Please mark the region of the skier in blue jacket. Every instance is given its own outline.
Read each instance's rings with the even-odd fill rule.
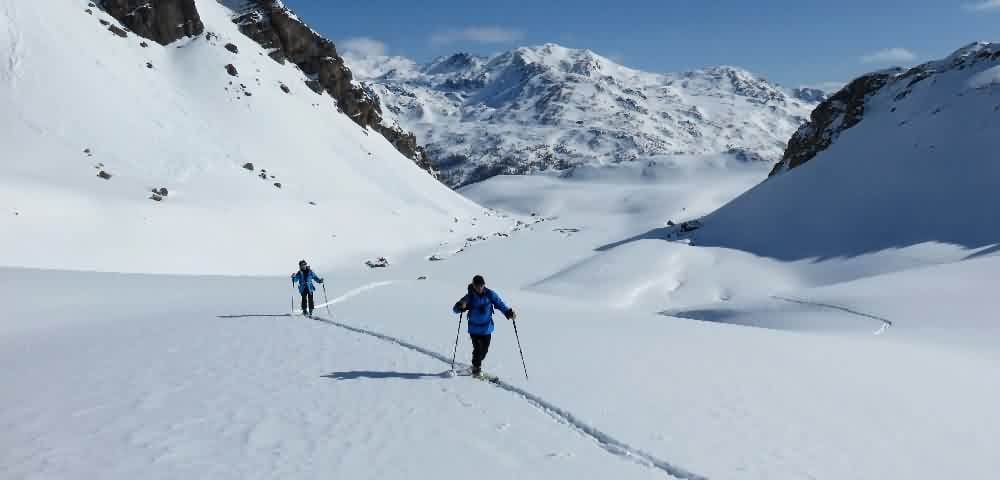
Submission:
[[[468,331],[473,345],[472,362],[472,374],[479,377],[482,373],[481,365],[488,351],[494,327],[492,316],[494,307],[500,310],[508,320],[513,320],[517,317],[513,309],[507,306],[496,292],[487,288],[484,278],[480,275],[476,275],[473,279],[472,284],[468,285],[468,293],[459,300],[453,307],[453,313],[460,313],[468,311]]]
[[[311,316],[314,308],[314,295],[315,287],[313,280],[321,284],[325,281],[316,275],[311,269],[305,260],[299,261],[299,270],[291,276],[293,288],[298,284],[298,289],[301,296],[301,307],[304,315]]]

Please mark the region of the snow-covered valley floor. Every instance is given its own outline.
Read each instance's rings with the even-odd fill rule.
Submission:
[[[764,172],[755,166],[690,167],[712,162],[662,161],[658,164],[578,173],[573,177],[499,177],[463,190],[474,201],[509,212],[531,225],[504,237],[488,235],[457,253],[458,244],[394,260],[388,269],[313,266],[325,278],[332,306],[317,308],[318,319],[289,315],[294,295],[287,277],[173,276],[1,268],[0,379],[0,477],[5,478],[701,478],[780,479],[991,478],[1000,468],[994,442],[1000,433],[997,339],[992,291],[1000,259],[945,245],[925,245],[853,258],[781,262],[731,250],[640,236],[666,223],[700,217],[760,180]],[[529,380],[525,380],[512,326],[500,314],[485,369],[502,377],[500,386],[448,374],[458,318],[449,311],[476,272],[515,309]],[[463,327],[457,358],[468,364],[471,349]],[[288,258],[289,275],[299,258]]]

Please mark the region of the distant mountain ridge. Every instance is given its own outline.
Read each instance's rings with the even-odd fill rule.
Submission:
[[[548,44],[519,48],[489,57],[460,53],[421,64],[399,57],[358,58],[344,55],[357,80],[362,81],[379,97],[387,119],[414,133],[445,182],[454,187],[473,183],[498,174],[515,174],[628,161],[651,155],[730,152],[748,160],[776,161],[780,158],[789,137],[807,120],[810,111],[824,98],[822,92],[811,88],[789,91],[738,67],[722,66],[681,73],[655,74],[624,67],[591,51]]]

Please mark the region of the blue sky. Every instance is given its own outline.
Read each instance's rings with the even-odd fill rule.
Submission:
[[[846,81],[864,72],[892,65],[910,65],[944,56],[974,40],[1000,41],[1000,0],[922,0],[900,1],[866,0],[790,1],[682,0],[638,1],[552,0],[479,2],[466,0],[333,2],[326,0],[285,0],[305,21],[337,43],[338,48],[405,56],[420,62],[459,51],[488,54],[520,46],[553,42],[575,48],[587,48],[628,66],[658,72],[677,71],[721,64],[738,65],[786,86],[812,85]]]

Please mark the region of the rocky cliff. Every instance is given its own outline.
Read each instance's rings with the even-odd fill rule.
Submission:
[[[339,109],[359,125],[371,128],[381,134],[402,153],[433,174],[423,148],[418,146],[414,135],[395,125],[384,125],[379,99],[372,90],[353,82],[353,74],[335,48],[335,44],[310,28],[279,0],[248,0],[239,5],[234,21],[243,33],[270,51],[271,58],[280,63],[290,62],[296,65],[311,78],[306,84],[317,93],[326,93],[337,100]]]
[[[907,70],[897,68],[866,74],[856,79],[822,103],[812,112],[809,122],[801,127],[790,139],[781,161],[776,164],[770,175],[793,169],[812,160],[820,153],[826,150],[846,131],[855,127],[867,118],[875,102],[885,113],[896,114],[899,105],[923,86],[928,92],[921,91],[918,96],[922,99],[930,94],[928,89],[936,85],[941,76],[973,69],[986,69],[987,73],[1000,68],[1000,45],[993,43],[975,43],[964,47],[945,59],[926,63]],[[927,105],[929,115],[937,115],[944,106]],[[899,127],[912,122],[913,118],[899,120]]]
[[[138,35],[145,37],[165,45],[184,37],[200,35],[204,31],[204,26],[199,16],[194,0],[100,0],[101,7],[120,22]]]
[[[310,78],[306,83],[314,92],[328,94],[336,100],[340,110],[360,126],[374,130],[383,136],[402,153],[436,177],[423,147],[418,146],[415,136],[396,125],[384,123],[379,100],[374,91],[353,82],[353,74],[338,53],[334,44],[310,28],[279,0],[225,0],[220,2],[235,11],[234,21],[243,33],[270,51],[271,58],[280,63],[292,62]],[[165,45],[184,37],[201,35],[204,31],[195,0],[100,0],[102,8],[136,34]]]

